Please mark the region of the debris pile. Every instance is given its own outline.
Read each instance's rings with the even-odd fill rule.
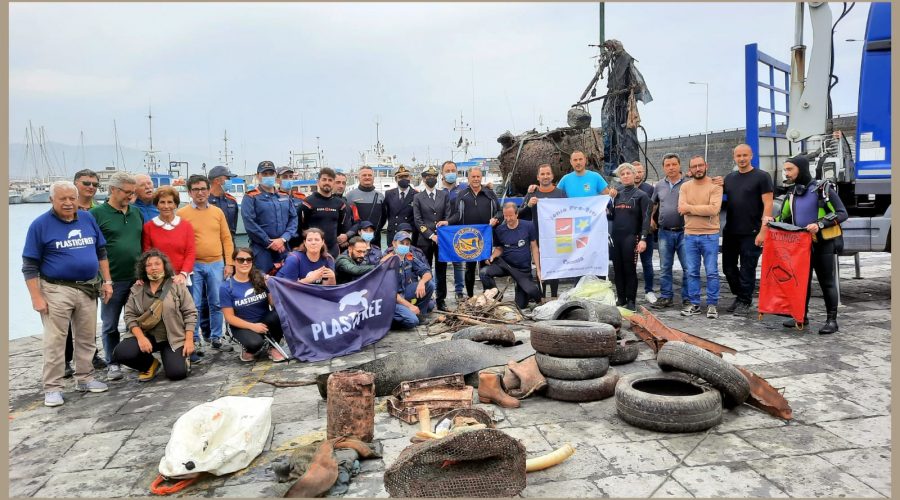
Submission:
[[[557,400],[579,402],[600,400],[612,396],[619,376],[617,371],[609,368],[609,356],[613,354],[617,343],[615,327],[609,324],[589,321],[561,320],[551,320],[536,323],[531,329],[531,343],[536,352],[535,359],[538,367],[547,380],[546,397]]]

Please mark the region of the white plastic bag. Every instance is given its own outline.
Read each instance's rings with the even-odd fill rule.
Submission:
[[[159,465],[159,471],[164,477],[181,479],[191,477],[201,472],[208,472],[215,475],[224,475],[247,467],[253,459],[261,453],[272,429],[271,412],[272,397],[255,398],[229,396],[196,406],[178,418],[173,427],[171,436],[166,448],[166,452]]]
[[[561,294],[558,299],[534,308],[532,312],[532,319],[537,320],[547,320],[551,319],[553,314],[567,301],[575,298],[589,300],[602,304],[616,306],[616,298],[611,281],[600,279],[592,275],[586,275],[579,279],[575,287]]]

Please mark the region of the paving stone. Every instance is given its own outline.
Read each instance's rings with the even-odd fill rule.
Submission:
[[[130,493],[135,482],[141,474],[142,470],[137,468],[129,469],[122,468],[118,469],[109,469],[95,470],[88,474],[81,472],[71,472],[54,474],[34,496],[39,497],[89,497],[110,498],[121,497]]]
[[[579,422],[551,423],[536,426],[554,450],[568,442],[577,447],[581,445],[593,446],[600,443],[614,443],[630,441],[622,432],[611,428],[606,420],[600,417],[596,420]]]
[[[785,347],[777,347],[773,348],[767,348],[743,352],[743,354],[749,355],[766,363],[778,363],[786,361],[794,361],[807,359],[807,356],[803,353],[797,350]]]
[[[118,413],[147,413],[172,412],[183,413],[197,405],[217,399],[206,390],[186,387],[175,391],[140,392],[133,397],[119,409]]]
[[[845,440],[862,447],[887,446],[891,445],[891,416],[879,416],[877,417],[854,419],[818,423],[818,426],[823,428],[839,436]]]
[[[49,475],[41,475],[39,476],[27,477],[16,480],[11,479],[9,483],[9,498],[20,497],[30,497],[41,488],[43,487],[50,477]]]
[[[548,399],[541,396],[533,396],[522,402],[521,408],[509,410],[505,412],[508,420],[513,426],[588,420],[590,415],[576,403],[560,402]]]
[[[599,488],[587,479],[581,479],[577,480],[572,480],[532,485],[528,485],[519,495],[526,498],[559,498],[560,496],[573,497],[598,497],[601,493]]]
[[[529,457],[535,457],[551,451],[554,449],[542,433],[537,426],[528,426],[526,427],[517,427],[504,429],[504,432],[512,437],[521,441],[524,446]]]
[[[74,444],[74,439],[67,439],[49,438],[45,435],[37,434],[26,438],[10,453],[9,462],[9,480],[28,478],[35,475],[35,471],[44,471],[48,469],[62,457]]]
[[[868,498],[881,496],[879,493],[859,480],[835,467],[821,457],[814,455],[801,456],[749,461],[749,466],[776,485],[790,496],[795,497],[864,497]]]
[[[103,469],[133,431],[125,430],[88,435],[78,440],[58,462],[50,469],[54,472],[68,472]]]
[[[380,477],[376,478],[367,478],[358,476],[352,479],[350,486],[343,498],[385,498],[389,497],[384,485],[383,481]]]
[[[602,493],[598,496],[616,498],[647,498],[651,496],[658,497],[688,498],[692,497],[691,493],[671,478],[667,478],[667,473],[662,472],[654,473],[640,473],[616,475],[591,480]]]
[[[211,495],[215,497],[232,498],[265,497],[283,497],[291,485],[287,483],[251,483],[231,486],[221,486],[211,491]]]
[[[291,422],[305,420],[311,420],[324,419],[328,413],[324,401],[312,401],[304,403],[273,404],[271,407],[273,422]]]
[[[624,473],[648,472],[672,469],[678,462],[678,458],[659,443],[654,441],[634,443],[600,444],[595,446],[601,455],[609,460],[611,467]]]
[[[790,403],[793,410],[793,417],[796,422],[807,424],[811,424],[828,421],[860,418],[870,415],[872,411],[853,402],[845,395],[827,394],[819,394],[815,395],[803,395],[791,398]]]
[[[308,437],[312,433],[320,432],[324,434],[327,430],[327,425],[325,421],[321,420],[307,420],[282,423],[275,423],[273,427],[273,435],[270,446],[266,448],[275,451],[282,451],[298,446],[292,443]]]
[[[601,471],[608,473],[621,473],[621,471],[611,466],[609,460],[599,453],[595,447],[584,445],[578,445],[575,453],[559,465],[546,469],[529,473],[527,479],[529,485],[533,484],[556,483],[562,481],[576,479],[584,479],[596,476]]]
[[[776,428],[741,431],[736,434],[758,449],[772,457],[790,455],[800,455],[842,449],[855,448],[853,444],[832,433],[818,427],[801,425],[789,425]]]
[[[712,465],[696,467],[682,467],[675,470],[672,476],[683,486],[695,496],[699,498],[745,497],[758,498],[783,498],[787,496],[781,489],[755,471],[743,465],[731,464],[727,465]]]
[[[871,448],[824,453],[818,455],[845,472],[850,474],[886,497],[891,497],[891,451],[889,447]]]
[[[669,439],[659,441],[663,446],[674,454],[688,466],[694,466],[730,462],[742,462],[747,460],[764,458],[768,455],[758,450],[736,435],[732,434],[711,434],[699,438],[695,436]]]
[[[757,408],[744,404],[730,410],[723,411],[723,418],[721,423],[712,429],[714,433],[720,433],[720,434],[743,430],[785,426],[786,422],[765,412]]]
[[[114,454],[106,465],[106,468],[117,468],[124,467],[145,466],[154,464],[158,465],[160,460],[165,456],[165,450],[169,437],[167,434],[165,441],[160,440],[152,441],[145,437],[127,437],[123,444]]]

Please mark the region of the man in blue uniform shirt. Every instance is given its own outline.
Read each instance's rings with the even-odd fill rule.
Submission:
[[[530,221],[519,220],[515,202],[504,202],[503,211],[504,222],[494,227],[493,242],[494,247],[491,255],[487,261],[489,265],[480,271],[481,280],[485,290],[496,288],[494,277],[511,276],[516,283],[515,292],[515,301],[520,310],[528,306],[529,299],[539,303],[543,295],[541,288],[533,281],[531,273],[531,263],[535,264],[538,277],[540,277],[540,255],[537,241],[538,237],[535,225]]]
[[[208,203],[217,207],[224,213],[233,240],[235,238],[237,222],[239,211],[239,205],[237,199],[231,194],[227,190],[231,178],[236,177],[236,174],[231,173],[226,166],[216,166],[209,170],[210,191],[208,199]]]
[[[411,250],[412,234],[405,231],[399,231],[394,235],[392,253],[400,258],[400,264],[397,268],[398,280],[397,302],[393,319],[393,327],[401,329],[409,329],[414,328],[420,324],[427,313],[434,308],[435,304],[431,297],[434,291],[434,285],[431,271],[425,262],[413,257]]]
[[[247,192],[241,204],[242,218],[250,240],[255,266],[264,273],[268,273],[283,261],[289,250],[288,241],[297,230],[298,218],[290,197],[276,190],[276,169],[272,161],[263,161],[258,166],[258,185],[252,190]]]

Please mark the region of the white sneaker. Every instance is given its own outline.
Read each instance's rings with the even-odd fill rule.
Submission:
[[[652,291],[645,293],[645,298],[647,302],[651,304],[655,304],[657,302],[657,298],[656,294]]]

